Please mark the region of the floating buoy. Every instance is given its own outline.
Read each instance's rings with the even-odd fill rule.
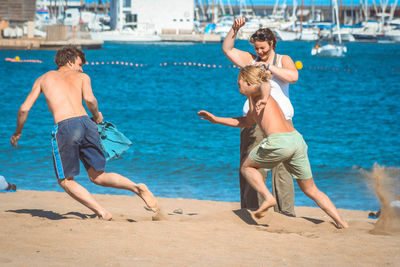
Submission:
[[[5,58],[5,61],[13,62],[24,63],[24,62],[27,63],[42,63],[42,61],[40,60],[35,60],[31,59],[21,60],[19,56],[17,56],[13,58]]]
[[[295,64],[296,68],[299,70],[303,68],[303,65],[301,61],[296,61]]]

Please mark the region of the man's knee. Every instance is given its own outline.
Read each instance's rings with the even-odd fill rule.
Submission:
[[[68,178],[58,179],[58,184],[63,188],[67,187],[69,182],[73,180],[73,177],[66,177]]]
[[[241,165],[243,166],[240,166],[240,172],[243,176],[245,172],[249,167],[250,169],[250,166],[245,163],[247,162],[245,162]]]
[[[312,186],[310,186],[301,188],[305,195],[313,199],[318,193],[319,192],[318,188],[314,185]]]
[[[88,170],[88,174],[91,181],[96,184],[99,185],[103,184],[101,183],[102,179],[101,179],[105,174],[105,172],[103,171],[97,171],[92,168],[89,168]]]
[[[58,183],[61,187],[65,187],[64,186],[65,179],[58,179]]]

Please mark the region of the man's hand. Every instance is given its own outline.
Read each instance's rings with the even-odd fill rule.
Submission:
[[[243,17],[238,17],[240,18],[236,18],[234,21],[233,26],[232,25],[233,30],[237,32],[241,27],[245,25],[245,18]]]
[[[93,119],[96,123],[96,124],[100,124],[103,120],[103,117],[101,112],[98,112],[97,116],[94,116]]]
[[[199,118],[203,120],[207,120],[210,121],[212,123],[216,123],[215,118],[215,116],[209,112],[202,110],[198,112],[198,115],[202,118]]]
[[[258,116],[262,110],[263,110],[267,103],[267,99],[261,99],[257,101],[255,107],[255,109]]]
[[[257,61],[259,62],[256,62],[252,65],[262,68],[264,68],[268,74],[272,75],[271,69],[270,71],[268,68],[269,63],[268,65],[268,63],[261,61]],[[271,68],[271,63],[270,66]]]
[[[15,147],[16,149],[17,147],[17,143],[21,136],[21,133],[19,133],[15,132],[11,137],[10,141],[11,145]]]

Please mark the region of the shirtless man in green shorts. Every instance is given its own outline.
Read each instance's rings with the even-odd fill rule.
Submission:
[[[265,216],[268,209],[276,204],[276,200],[267,188],[262,176],[258,170],[260,168],[271,169],[282,161],[290,174],[295,177],[301,190],[334,220],[338,228],[346,228],[349,226],[340,216],[336,208],[327,195],[326,195],[317,188],[314,182],[307,154],[307,146],[303,139],[302,135],[295,130],[294,127],[287,122],[278,104],[270,94],[271,85],[268,81],[271,77],[270,73],[265,70],[255,66],[246,66],[240,70],[238,79],[239,91],[248,98],[250,107],[247,116],[234,118],[218,117],[206,111],[199,111],[198,115],[203,119],[211,122],[233,127],[250,127],[256,122],[266,136],[259,145],[254,148],[243,164],[240,170],[250,185],[259,193],[264,197],[264,201],[254,215],[258,218]]]
[[[96,124],[101,123],[103,119],[102,113],[98,109],[97,101],[92,91],[90,77],[82,72],[82,65],[86,62],[84,52],[70,45],[59,50],[54,58],[57,66],[57,71],[49,71],[38,78],[35,82],[31,91],[18,111],[16,132],[11,137],[11,145],[16,147],[29,112],[41,93],[45,96],[46,102],[56,124],[52,133],[53,158],[55,170],[59,185],[73,198],[90,209],[97,214],[99,218],[106,220],[112,220],[112,214],[98,204],[88,191],[74,180],[74,176],[79,175],[79,159],[83,163],[92,182],[101,186],[129,190],[142,198],[148,207],[155,212],[158,210],[157,200],[145,184],[137,184],[127,178],[116,173],[105,173],[105,157],[100,148],[99,137]],[[93,116],[94,123],[89,117],[83,105],[83,100]]]

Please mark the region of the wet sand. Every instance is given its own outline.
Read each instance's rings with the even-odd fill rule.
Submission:
[[[14,193],[0,193],[0,266],[7,266],[151,266],[268,266],[371,266],[398,266],[400,259],[400,233],[372,234],[377,220],[368,218],[368,211],[339,210],[344,219],[349,222],[350,228],[343,230],[336,229],[331,219],[318,208],[304,207],[296,207],[296,219],[275,213],[270,209],[265,217],[255,221],[249,210],[240,210],[240,204],[235,202],[222,202],[179,199],[158,198],[161,210],[160,215],[145,210],[143,201],[138,196],[93,195],[103,206],[113,214],[113,221],[103,221],[96,218],[92,212],[69,197],[66,193],[30,191],[21,190]]]

